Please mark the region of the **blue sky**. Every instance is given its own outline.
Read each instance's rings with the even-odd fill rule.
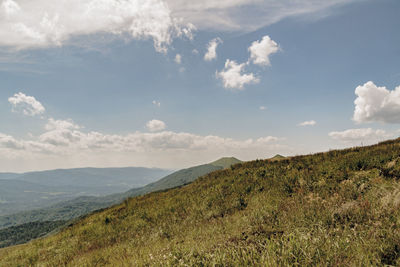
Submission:
[[[292,1],[225,1],[193,4],[178,0],[151,0],[151,6],[146,8],[146,1],[128,0],[123,7],[114,8],[114,0],[71,1],[61,7],[54,7],[49,0],[36,0],[37,9],[32,9],[27,1],[3,0],[0,5],[3,16],[0,20],[0,91],[0,171],[21,171],[89,166],[140,166],[178,168],[211,161],[223,156],[235,156],[244,160],[269,157],[275,154],[295,155],[376,142],[398,136],[400,119],[400,18],[400,2],[395,0],[373,1],[320,1],[316,0]],[[218,45],[208,61],[204,59],[208,46],[216,37]],[[90,17],[81,14],[88,5],[92,8]],[[114,16],[109,20],[102,19],[103,12]],[[78,19],[67,18],[74,11]],[[180,54],[180,63],[175,57]]]

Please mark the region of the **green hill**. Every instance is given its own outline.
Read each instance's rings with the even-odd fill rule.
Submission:
[[[222,266],[369,266],[400,265],[400,139],[368,147],[360,147],[311,155],[293,157],[277,161],[269,160],[259,160],[234,165],[230,168],[208,174],[185,186],[129,199],[120,204],[105,210],[96,212],[72,224],[57,234],[22,245],[0,250],[0,266]]]
[[[231,157],[233,158],[222,158],[218,160],[211,163],[180,170],[169,175],[155,182],[143,187],[144,188],[129,190],[124,196],[129,197],[140,195],[147,193],[152,192],[168,189],[184,185],[192,182],[199,177],[217,170],[228,168],[232,165],[242,162],[238,159]]]

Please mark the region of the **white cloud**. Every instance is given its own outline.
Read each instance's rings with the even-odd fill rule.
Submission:
[[[20,92],[11,97],[7,100],[11,103],[13,111],[16,112],[21,112],[25,115],[29,116],[33,116],[45,113],[45,109],[42,104],[33,97],[32,96],[28,96],[23,93]]]
[[[147,122],[146,127],[149,131],[154,132],[161,131],[165,129],[166,128],[166,124],[162,121],[153,119],[154,120],[150,120],[152,121]]]
[[[182,60],[182,58],[180,54],[176,54],[174,61],[178,64],[181,64]]]
[[[305,121],[298,124],[298,126],[312,126],[316,125],[316,121],[312,120],[308,121]]]
[[[202,29],[225,30],[229,31],[233,30],[252,31],[272,24],[291,16],[307,15],[307,18],[320,17],[327,14],[327,10],[331,7],[335,7],[341,4],[348,4],[356,0],[304,0],[300,1],[288,0],[221,0],[217,1],[213,0],[194,1],[180,0],[166,0],[175,16],[184,18],[185,20],[193,23],[198,27]]]
[[[353,116],[353,120],[358,123],[374,122],[395,123],[400,123],[400,86],[396,87],[392,92],[385,87],[379,87],[375,85],[371,80],[363,85],[358,86],[355,90],[357,97],[354,102],[355,108]]]
[[[254,41],[248,49],[250,53],[250,60],[255,64],[263,66],[270,66],[270,61],[269,56],[279,51],[279,47],[277,43],[271,39],[268,35],[267,35],[263,37],[261,41]]]
[[[67,146],[72,142],[79,141],[82,137],[82,132],[78,131],[81,127],[77,125],[71,120],[55,120],[50,118],[48,122],[45,126],[46,132],[39,136],[39,140],[43,143],[54,145],[63,145]]]
[[[185,36],[189,38],[193,37],[194,26],[190,24],[184,25],[181,19],[173,17],[167,4],[162,0],[126,0],[122,1],[114,0],[59,0],[56,4],[51,0],[22,1],[3,0],[0,5],[0,46],[21,49],[55,46],[60,46],[66,43],[73,37],[88,36],[98,34],[109,34],[123,38],[146,39],[153,40],[156,51],[165,52],[174,38]]]
[[[387,139],[392,137],[393,135],[388,133],[385,131],[380,129],[374,130],[370,128],[362,128],[358,129],[350,129],[343,131],[338,131],[330,132],[329,135],[331,138],[347,143],[357,144],[358,145],[362,143],[364,144],[368,144],[373,143]]]
[[[0,147],[11,149],[17,149],[15,150],[23,149],[24,147],[23,142],[17,141],[14,137],[0,133]]]
[[[263,137],[256,139],[238,140],[209,135],[203,136],[189,133],[166,131],[147,133],[136,132],[125,135],[110,135],[92,131],[88,132],[83,132],[82,128],[75,124],[70,120],[58,120],[50,119],[45,128],[45,132],[38,136],[37,140],[18,140],[11,136],[0,134],[0,148],[26,149],[28,153],[32,146],[44,148],[39,152],[46,153],[50,151],[53,153],[65,154],[88,150],[95,151],[99,150],[122,151],[133,151],[137,152],[150,151],[158,151],[191,150],[240,149],[252,149],[261,146],[273,144],[284,139],[272,136]]]
[[[242,159],[267,158],[276,153],[290,154],[291,148],[279,142],[285,139],[272,136],[261,137],[256,139],[239,140],[231,138],[212,135],[199,135],[191,133],[167,131],[145,133],[141,132],[136,132],[125,134],[107,134],[94,131],[86,131],[71,120],[61,120],[49,119],[44,128],[44,132],[37,136],[31,135],[26,139],[19,139],[0,132],[0,169],[5,170],[21,170],[26,171],[29,167],[34,169],[65,168],[89,166],[117,166],[130,165],[154,167],[175,168],[203,163],[224,156],[235,156]]]
[[[192,53],[196,55],[200,53],[199,52],[197,49],[194,49],[193,48]]]
[[[154,100],[153,99],[152,104],[158,107],[162,106],[160,105],[162,104],[158,101]]]
[[[222,79],[224,88],[238,89],[242,90],[245,84],[254,84],[260,81],[253,73],[246,74],[242,73],[246,65],[245,63],[239,64],[232,60],[227,59],[224,69],[219,72],[216,72],[216,77]]]
[[[265,136],[267,137],[262,137],[257,139],[256,142],[257,143],[261,145],[262,144],[267,144],[277,142],[283,140],[285,140],[285,138],[281,138],[272,136]]]
[[[0,6],[0,10],[2,10],[3,14],[6,16],[11,16],[15,14],[20,11],[21,8],[20,7],[17,3],[12,0],[4,0]]]
[[[266,110],[266,107],[264,106],[260,106],[259,109],[262,110]]]
[[[218,45],[222,43],[222,40],[219,38],[214,38],[208,43],[207,47],[207,51],[205,55],[204,56],[204,60],[207,61],[211,61],[217,58],[217,55],[216,50],[218,46]]]

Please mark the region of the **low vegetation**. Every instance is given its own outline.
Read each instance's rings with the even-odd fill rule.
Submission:
[[[245,266],[367,266],[400,265],[400,139],[369,146],[276,160],[258,160],[234,165],[230,168],[208,174],[185,186],[128,199],[122,203],[105,210],[93,213],[52,236],[35,240],[27,244],[0,250],[0,266]]]

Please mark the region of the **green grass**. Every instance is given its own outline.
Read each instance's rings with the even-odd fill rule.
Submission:
[[[400,265],[400,139],[371,146],[277,160],[260,160],[237,164],[228,169],[218,171],[208,174],[185,186],[128,199],[116,206],[94,213],[66,228],[57,234],[19,246],[0,249],[0,266],[369,266]]]

